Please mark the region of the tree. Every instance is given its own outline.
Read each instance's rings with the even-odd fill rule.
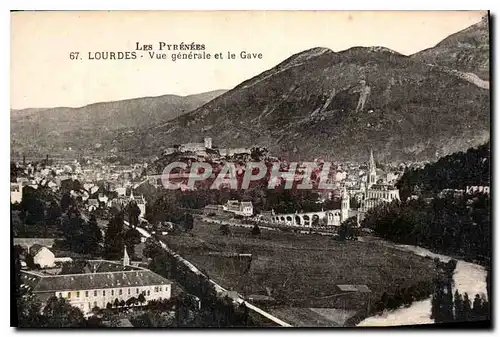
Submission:
[[[477,294],[476,294],[473,302],[472,313],[472,320],[480,320],[482,315],[482,301],[481,297]]]
[[[460,321],[465,321],[464,308],[464,301],[462,296],[456,289],[454,296],[454,310],[455,320]]]
[[[28,291],[17,297],[17,323],[19,327],[41,327],[43,324],[43,318],[40,314],[42,306],[35,296],[33,295],[31,291]]]
[[[97,305],[93,307],[92,310],[91,310],[94,315],[98,315],[101,311],[101,310]]]
[[[254,227],[252,229],[251,234],[255,236],[259,236],[261,233],[261,231],[258,225],[254,225]]]
[[[231,234],[231,232],[229,226],[230,225],[223,224],[225,225],[221,225],[219,229],[222,235],[226,235],[227,236]]]
[[[74,205],[74,201],[69,192],[70,191],[63,193],[62,198],[61,196],[60,207],[61,211],[64,212],[72,205]]]
[[[87,248],[89,252],[94,252],[98,251],[103,240],[101,229],[98,227],[96,216],[93,214],[91,214],[85,233],[85,235],[84,239],[86,240],[87,244]]]
[[[42,192],[28,186],[23,188],[23,194],[21,203],[21,207],[24,211],[26,225],[31,226],[41,223],[45,220],[45,203],[41,195]]]
[[[136,297],[132,297],[130,298],[124,303],[128,306],[134,306],[138,301]]]
[[[67,211],[62,221],[62,235],[64,239],[64,245],[69,249],[75,252],[80,253],[87,254],[96,250],[92,250],[93,247],[89,246],[90,238],[89,227],[82,218],[80,212],[76,206],[70,206]]]
[[[61,275],[76,274],[82,274],[91,272],[89,262],[86,260],[75,260],[75,261],[63,263],[62,268],[60,273]]]
[[[139,224],[139,217],[141,213],[141,211],[135,200],[131,200],[133,201],[130,201],[126,208],[126,210],[128,217],[129,222],[131,227],[134,228]]]
[[[110,308],[111,310],[113,306],[112,303],[108,302],[106,305],[106,309],[110,310]]]
[[[465,293],[463,297],[463,306],[462,304],[463,315],[464,321],[468,321],[471,319],[472,315],[471,302],[469,298],[468,293]]]
[[[143,293],[140,293],[138,297],[138,301],[141,305],[145,303],[146,301],[146,299]]]
[[[163,249],[158,241],[151,238],[147,238],[145,242],[145,246],[143,250],[143,255],[148,258],[153,258],[164,253]]]
[[[183,221],[184,227],[186,232],[191,232],[194,227],[194,220],[193,215],[189,213],[185,213],[183,217]]]
[[[134,247],[139,244],[141,243],[141,234],[135,228],[131,228],[125,232],[124,239],[124,244],[126,245],[128,254],[131,257],[135,256],[135,252]]]
[[[312,220],[312,226],[314,227],[318,227],[320,224],[320,220],[318,216],[317,215],[313,215]]]
[[[126,302],[122,299],[119,304],[122,308],[123,307],[126,305]]]
[[[47,215],[46,219],[47,225],[54,228],[58,228],[59,226],[60,219],[62,214],[59,206],[57,202],[56,201],[52,201],[47,211]]]
[[[439,280],[435,280],[435,291],[432,297],[431,302],[431,319],[434,319],[435,322],[443,322],[444,320],[444,316],[442,312],[442,308],[444,303],[443,296],[443,289]]]
[[[43,314],[45,322],[44,326],[49,327],[80,327],[84,325],[85,320],[83,314],[79,309],[75,307],[70,305],[64,298],[58,298],[54,296],[49,298],[43,310]]]
[[[110,221],[107,229],[105,235],[104,245],[105,253],[106,257],[110,259],[116,260],[120,259],[123,253],[124,243],[125,245],[123,230],[124,223],[123,216],[123,212],[120,212],[113,217]]]
[[[356,227],[357,223],[356,217],[351,217],[340,224],[338,231],[339,238],[341,241],[353,239],[355,232],[353,228]]]
[[[113,303],[113,306],[116,308],[120,306],[120,300],[117,298],[116,297]]]
[[[95,315],[99,312],[97,310],[94,314],[94,309],[93,311],[93,315],[88,318],[85,325],[86,328],[99,328],[104,327],[102,324],[102,319]]]
[[[480,319],[483,320],[489,320],[490,318],[490,302],[486,299],[484,295],[482,293],[481,300],[482,301],[481,314]]]

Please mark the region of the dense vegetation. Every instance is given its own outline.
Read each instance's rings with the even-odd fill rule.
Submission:
[[[488,299],[483,295],[476,294],[472,302],[468,293],[460,294],[457,289],[453,294],[452,288],[453,284],[453,273],[456,266],[456,261],[452,260],[446,264],[441,263],[444,273],[439,274],[439,277],[435,277],[434,284],[435,289],[432,298],[431,318],[437,323],[463,322],[468,321],[485,321],[490,319],[490,305]],[[490,296],[488,287],[487,286],[488,298]]]
[[[368,211],[361,225],[372,229],[381,237],[400,243],[419,245],[447,254],[456,255],[485,264],[490,263],[491,249],[491,202],[489,194],[478,193],[472,194],[464,193],[456,195],[441,195],[435,194],[443,189],[463,189],[470,185],[489,185],[489,143],[475,149],[471,149],[464,153],[460,152],[443,158],[433,164],[428,165],[420,170],[406,171],[398,185],[401,189],[402,201],[397,201],[374,208]],[[403,198],[404,194],[416,194],[416,198]]]
[[[252,321],[248,315],[248,310],[244,305],[240,307],[235,307],[231,300],[226,297],[218,297],[213,285],[208,277],[202,274],[193,273],[185,264],[181,262],[179,257],[163,249],[157,241],[148,238],[144,251],[144,255],[152,259],[148,268],[153,271],[163,276],[174,280],[183,285],[186,291],[199,297],[203,303],[202,310],[197,313],[196,320],[186,323],[180,326],[230,327],[238,327],[253,325]]]
[[[460,189],[465,190],[466,186],[490,186],[490,167],[491,163],[490,154],[490,142],[476,148],[472,148],[464,152],[459,152],[451,154],[441,158],[436,163],[427,164],[423,169],[410,169],[405,172],[397,184],[400,191],[401,200],[406,200],[411,194],[434,194],[446,189]]]
[[[491,214],[490,199],[488,195],[479,194],[475,195],[468,195],[457,198],[435,198],[429,201],[420,199],[398,202],[398,201],[369,210],[361,225],[372,229],[380,236],[395,242],[423,246],[450,255],[457,255],[469,260],[474,260],[485,264],[489,263],[491,252]]]

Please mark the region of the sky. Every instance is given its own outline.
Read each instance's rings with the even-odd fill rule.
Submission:
[[[252,12],[248,11],[232,12],[172,12],[150,11],[146,12],[17,12],[11,14],[11,108],[76,107],[99,102],[168,94],[187,95],[220,89],[230,89],[242,82],[276,65],[294,54],[313,47],[326,47],[339,52],[354,46],[383,46],[408,55],[433,46],[446,37],[479,21],[487,13],[483,11],[371,12],[354,11]],[[136,60],[90,60],[89,55],[98,52],[131,52],[135,50],[137,41],[140,45],[151,44],[157,53],[160,41],[169,44],[192,43],[205,45],[205,53],[212,54],[211,60],[171,60],[171,52],[164,50],[159,53],[167,53],[167,59],[150,59],[148,51],[137,51]],[[241,59],[241,51],[263,54],[261,59]],[[78,52],[81,60],[70,60],[71,52]],[[222,53],[223,59],[214,59],[213,54]],[[235,59],[227,59],[228,52],[235,54]]]

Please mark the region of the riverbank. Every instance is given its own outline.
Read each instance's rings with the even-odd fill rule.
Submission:
[[[387,311],[379,315],[368,317],[356,325],[360,327],[383,326],[417,325],[422,324],[433,324],[434,322],[431,318],[431,297],[427,299],[413,303],[410,307],[402,308],[392,311]],[[482,266],[468,262],[456,258],[457,264],[453,276],[454,283],[453,287],[453,291],[458,290],[459,293],[468,293],[471,298],[478,294],[483,294],[487,299],[486,282],[486,269]],[[396,244],[382,239],[368,240],[360,238],[363,241],[386,246],[401,250],[407,252],[411,252],[419,256],[427,256],[433,258],[437,258],[443,262],[448,262],[453,258],[446,255],[435,253],[427,249],[416,246]]]
[[[196,218],[193,231],[189,234],[169,235],[160,238],[169,246],[197,266],[219,284],[247,296],[255,295],[273,297],[273,304],[262,304],[264,309],[269,305],[269,310],[278,310],[280,318],[295,326],[300,321],[303,326],[320,326],[324,320],[318,316],[318,307],[327,320],[338,319],[338,321],[327,323],[337,326],[343,326],[346,321],[345,315],[338,315],[339,311],[349,315],[366,309],[381,298],[384,293],[392,294],[394,289],[408,289],[422,282],[431,283],[436,270],[434,261],[388,247],[376,246],[355,241],[339,241],[330,236],[310,233],[286,232],[275,229],[269,230],[262,225],[260,235],[252,235],[253,225],[243,224],[232,224],[226,221],[207,223]],[[337,285],[362,285],[367,287],[370,292],[344,292]],[[251,254],[251,266],[245,261],[218,256],[222,254]],[[222,224],[232,225],[228,234],[224,235],[219,229]]]

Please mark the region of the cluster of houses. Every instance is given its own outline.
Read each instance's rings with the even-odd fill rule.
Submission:
[[[146,201],[143,195],[134,195],[132,189],[129,194],[124,193],[119,195],[115,198],[110,198],[104,194],[99,194],[97,198],[89,198],[84,200],[86,203],[89,212],[92,212],[98,209],[103,208],[110,208],[115,207],[122,208],[133,202],[139,207],[140,211],[139,217],[145,217],[146,213]]]
[[[143,195],[133,195],[134,186],[132,182],[134,176],[142,166],[129,168],[125,167],[121,167],[119,173],[112,171],[108,176],[110,180],[102,181],[91,180],[85,173],[88,169],[82,169],[79,163],[75,162],[73,166],[67,165],[41,165],[35,166],[31,164],[21,165],[23,174],[11,182],[11,203],[21,203],[23,196],[23,188],[30,187],[36,189],[41,186],[50,188],[54,192],[62,190],[68,191],[73,198],[82,201],[89,212],[102,208],[110,208],[114,206],[124,207],[129,203],[133,202],[138,206],[141,212],[140,217],[146,216],[146,201]],[[126,174],[128,178],[116,179],[119,174]],[[101,188],[104,184],[104,190]]]

